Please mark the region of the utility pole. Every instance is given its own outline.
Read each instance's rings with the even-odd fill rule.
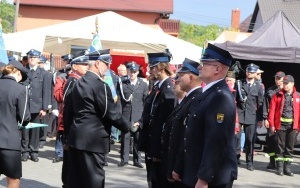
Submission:
[[[14,23],[13,32],[17,32],[17,23],[19,11],[19,6],[20,0],[16,0],[16,5],[15,16]]]

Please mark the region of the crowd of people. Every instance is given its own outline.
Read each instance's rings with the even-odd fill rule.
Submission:
[[[44,69],[46,59],[39,51],[31,49],[21,63],[13,59],[1,68],[0,91],[0,133],[2,140],[0,144],[0,173],[7,176],[8,187],[14,188],[19,186],[22,175],[22,162],[29,160],[39,162],[39,150],[46,142],[46,136],[56,135],[54,163],[62,162],[62,188],[105,187],[105,173],[103,167],[107,165],[106,159],[113,139],[121,143],[119,168],[125,167],[129,162],[129,154],[133,153],[133,166],[143,168],[141,152],[145,152],[145,160],[148,186],[152,188],[195,187],[231,187],[238,176],[238,166],[242,152],[245,151],[247,170],[254,171],[254,146],[257,128],[264,126],[268,129],[267,142],[270,159],[267,169],[276,169],[276,174],[292,176],[291,165],[293,158],[293,150],[299,125],[299,113],[300,95],[294,87],[295,78],[280,71],[275,74],[275,85],[265,90],[261,78],[262,70],[255,64],[246,65],[245,79],[236,80],[235,72],[229,69],[235,61],[229,52],[209,43],[200,60],[196,61],[186,58],[178,70],[169,63],[173,55],[167,50],[161,53],[148,53],[148,79],[140,78],[140,65],[133,61],[126,62],[118,67],[117,76],[109,67],[113,61],[109,49],[75,56],[68,54],[61,57],[67,67],[52,73]],[[29,122],[49,125],[48,128],[26,128]],[[242,132],[245,136],[245,142],[241,144]]]

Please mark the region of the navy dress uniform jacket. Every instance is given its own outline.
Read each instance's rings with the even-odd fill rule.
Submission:
[[[18,127],[18,122],[21,123],[23,118],[23,125],[27,125],[30,119],[30,115],[27,98],[25,86],[20,84],[16,82],[15,78],[10,76],[5,76],[0,79],[0,113],[0,138],[1,136],[0,148],[20,151],[21,145]]]
[[[27,69],[27,73],[28,77],[27,79],[24,83],[25,85],[29,85],[29,103],[30,113],[39,113],[41,109],[42,110],[47,111],[48,109],[48,105],[51,104],[51,84],[50,84],[48,72],[41,68],[37,67],[33,74],[30,69]]]
[[[153,103],[152,104],[152,111],[150,111],[151,119],[149,126],[149,147],[148,156],[152,158],[162,159],[161,158],[161,139],[163,126],[169,116],[174,108],[177,102],[177,98],[174,93],[173,90],[173,84],[170,78],[167,78],[162,84],[156,92]]]
[[[179,104],[175,107],[165,123],[162,134],[162,141],[161,139],[162,147],[162,163],[164,172],[167,178],[172,178],[172,173],[176,159],[179,149],[179,145],[181,144],[183,140],[184,130],[185,128],[183,124],[185,119],[186,118],[192,102],[193,102],[196,96],[202,92],[202,88],[198,88],[193,91],[186,97],[183,98],[180,104]]]
[[[185,123],[185,129],[183,147],[181,147],[174,171],[180,174],[183,183],[189,186],[195,186],[198,179],[201,179],[207,182],[209,186],[214,186],[226,184],[236,179],[237,177],[237,165],[235,149],[235,136],[234,132],[235,128],[236,108],[234,99],[224,79],[215,84],[203,93],[197,96],[192,103],[188,116]]]
[[[249,89],[247,83],[245,79],[244,79],[240,81],[237,81],[235,86],[236,94],[237,109],[238,113],[239,122],[242,124],[251,125],[256,124],[257,121],[262,121],[263,119],[263,102],[264,98],[263,94],[263,90],[260,84],[256,80]],[[244,103],[242,100],[240,96],[241,94],[243,98],[247,97],[246,101]],[[240,82],[240,90],[239,92],[238,86],[238,82]]]
[[[158,85],[154,85],[152,89],[145,99],[143,111],[142,116],[138,122],[139,122],[140,126],[140,133],[138,143],[138,149],[139,151],[143,151],[147,153],[149,148],[149,143],[150,135],[149,137],[150,124],[151,118],[152,118],[150,114],[153,100],[154,100],[154,98],[158,89]]]
[[[66,141],[67,140],[70,128],[73,122],[73,109],[72,96],[71,94],[74,86],[80,77],[81,76],[79,76],[75,74],[70,74],[64,86],[63,93],[63,118],[64,136],[64,141]]]
[[[111,128],[112,124],[122,131],[124,132],[128,132],[131,126],[130,122],[122,116],[113,100],[111,92],[108,85],[102,81],[96,73],[89,71],[81,79],[77,81],[72,91],[73,111],[73,122],[69,132],[68,145],[76,149],[98,153],[108,153],[109,149],[109,141],[110,133],[108,132]]]
[[[131,102],[127,102],[123,99],[121,95],[119,96],[121,100],[121,101],[123,116],[132,122],[136,122],[141,118],[143,111],[145,99],[148,93],[148,88],[147,83],[145,83],[142,79],[138,78],[137,82],[133,87],[130,83],[130,82],[122,84],[123,90],[123,92],[125,99],[128,99],[131,94],[133,95]]]

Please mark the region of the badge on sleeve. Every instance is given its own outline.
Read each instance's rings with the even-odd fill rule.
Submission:
[[[217,113],[217,118],[216,116],[217,120],[218,123],[223,123],[224,119],[224,114],[221,113]]]

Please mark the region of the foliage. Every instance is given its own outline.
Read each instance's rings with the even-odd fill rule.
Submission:
[[[13,32],[14,19],[15,15],[15,8],[13,4],[8,4],[6,0],[0,0],[0,17],[2,20],[2,29],[4,33],[8,33]]]
[[[215,25],[202,26],[200,25],[189,24],[182,22],[180,24],[180,29],[179,38],[192,43],[194,44],[202,47],[206,42],[208,40],[215,40],[221,33],[224,29],[225,28]]]

